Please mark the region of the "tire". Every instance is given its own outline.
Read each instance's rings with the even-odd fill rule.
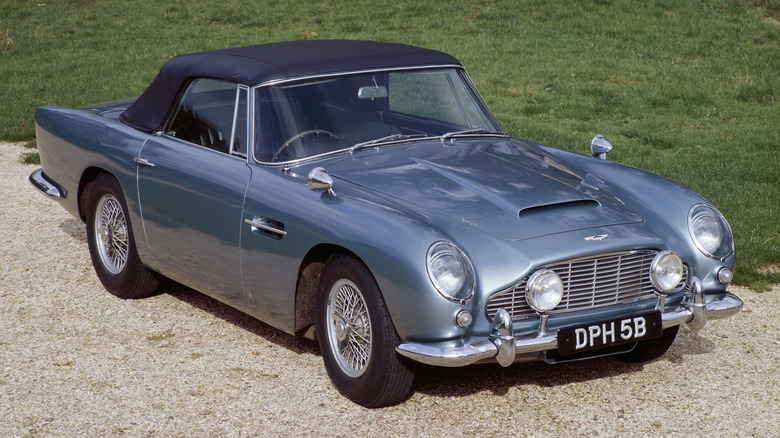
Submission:
[[[316,308],[316,332],[325,367],[333,384],[341,393],[354,402],[368,408],[379,408],[399,403],[406,398],[414,377],[414,363],[398,356],[395,350],[400,341],[392,323],[376,282],[368,270],[363,264],[348,256],[338,255],[331,258],[324,270],[318,293]]]
[[[108,174],[100,174],[92,185],[88,196],[86,220],[88,247],[95,272],[103,285],[109,292],[122,299],[135,299],[144,298],[154,295],[159,285],[158,278],[141,263],[135,246],[134,235],[128,217],[128,210],[124,196],[118,181]]]
[[[680,326],[674,326],[664,330],[661,337],[644,341],[640,341],[632,351],[618,356],[621,361],[632,363],[638,363],[651,361],[663,356],[670,347],[675,339]]]

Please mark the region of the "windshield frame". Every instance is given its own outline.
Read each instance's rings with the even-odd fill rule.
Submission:
[[[491,125],[489,129],[501,134],[503,131],[463,66],[456,64],[446,64],[444,65],[427,65],[408,67],[400,67],[347,71],[325,74],[312,75],[268,81],[251,87],[250,92],[251,107],[250,126],[252,139],[251,156],[255,162],[264,166],[275,167],[288,167],[303,162],[339,154],[352,153],[354,144],[350,144],[342,148],[318,154],[281,161],[269,161],[261,159],[258,153],[258,149],[257,104],[256,100],[260,89],[284,86],[290,86],[299,83],[327,81],[341,78],[375,74],[401,73],[419,71],[453,71],[462,78],[466,89],[487,124]],[[442,135],[431,135],[425,137],[415,136],[379,144],[386,145],[422,141],[439,140]]]

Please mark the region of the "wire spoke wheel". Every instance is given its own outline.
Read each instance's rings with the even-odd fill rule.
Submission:
[[[127,263],[129,239],[127,222],[119,201],[111,194],[107,193],[99,199],[97,207],[94,226],[95,240],[101,262],[109,273],[116,275],[122,272]]]
[[[88,196],[86,203],[86,222],[87,238],[90,256],[98,278],[107,290],[118,297],[126,299],[144,298],[155,294],[159,284],[159,278],[145,267],[140,260],[135,242],[127,206],[122,189],[118,181],[108,174],[99,174],[93,182],[88,183],[84,189]]]
[[[325,367],[332,382],[337,389],[351,400],[365,407],[372,408],[384,407],[400,402],[407,396],[414,377],[414,364],[401,359],[395,350],[400,341],[376,281],[363,263],[347,255],[338,254],[331,256],[322,273],[316,304],[316,334]]]
[[[354,378],[361,376],[365,371],[371,355],[371,325],[367,305],[358,287],[351,281],[347,279],[341,279],[332,285],[328,299],[327,312],[327,333],[333,356],[341,370],[348,376]]]

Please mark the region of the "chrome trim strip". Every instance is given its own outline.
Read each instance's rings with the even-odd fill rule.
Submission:
[[[404,342],[397,346],[396,351],[403,356],[428,365],[451,367],[465,366],[484,360],[493,360],[505,367],[516,361],[523,355],[557,349],[557,329],[541,336],[536,333],[521,337],[513,337],[511,325],[507,327],[504,314],[506,310],[500,309],[493,324],[493,333],[487,338],[467,339],[455,346],[447,342],[427,344],[412,342]],[[663,329],[685,323],[695,330],[699,329],[709,320],[728,318],[742,310],[743,302],[736,296],[728,292],[722,297],[703,304],[705,296],[701,288],[701,282],[694,278],[694,285],[698,282],[699,286],[694,286],[692,293],[675,309],[665,311],[662,315]]]
[[[46,195],[52,198],[59,199],[65,199],[67,196],[67,191],[52,180],[43,172],[43,169],[37,169],[30,175],[28,179],[31,184]]]

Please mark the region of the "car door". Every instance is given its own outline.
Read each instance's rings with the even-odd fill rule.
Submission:
[[[239,240],[244,196],[251,173],[246,161],[246,89],[226,82],[199,78],[188,86],[164,132],[150,138],[144,145],[138,158],[138,190],[143,227],[149,249],[162,264],[164,273],[176,280],[228,302],[239,304],[244,301],[241,283],[239,256]]]
[[[267,323],[292,334],[295,328],[295,294],[302,259],[314,242],[322,241],[317,235],[318,226],[312,222],[317,220],[321,194],[308,189],[305,178],[281,170],[256,166],[246,195],[243,229],[241,235],[241,261],[246,297],[251,300],[252,314]]]

